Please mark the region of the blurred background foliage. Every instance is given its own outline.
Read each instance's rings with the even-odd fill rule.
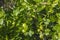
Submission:
[[[0,40],[60,40],[60,0],[0,0]]]

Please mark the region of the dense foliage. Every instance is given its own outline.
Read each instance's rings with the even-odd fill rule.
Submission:
[[[4,2],[1,0],[0,3],[0,40],[60,40],[60,0],[12,0],[8,1],[10,0],[5,0]]]

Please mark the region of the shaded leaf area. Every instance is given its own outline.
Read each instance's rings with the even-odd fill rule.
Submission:
[[[44,0],[9,0],[11,1],[7,0],[5,0],[3,3],[3,0],[0,0],[0,40],[60,40],[60,1],[58,0],[46,0],[48,1]]]

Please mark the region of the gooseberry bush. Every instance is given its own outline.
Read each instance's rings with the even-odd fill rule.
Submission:
[[[4,6],[0,7],[0,40],[60,40],[60,0],[11,0],[11,2],[7,0],[6,0]]]

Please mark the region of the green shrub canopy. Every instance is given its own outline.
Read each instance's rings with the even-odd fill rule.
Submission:
[[[7,0],[6,0],[3,2],[3,0],[1,1],[0,2],[2,2],[4,3],[0,3],[0,40],[60,40],[60,0],[9,0],[11,1]]]

